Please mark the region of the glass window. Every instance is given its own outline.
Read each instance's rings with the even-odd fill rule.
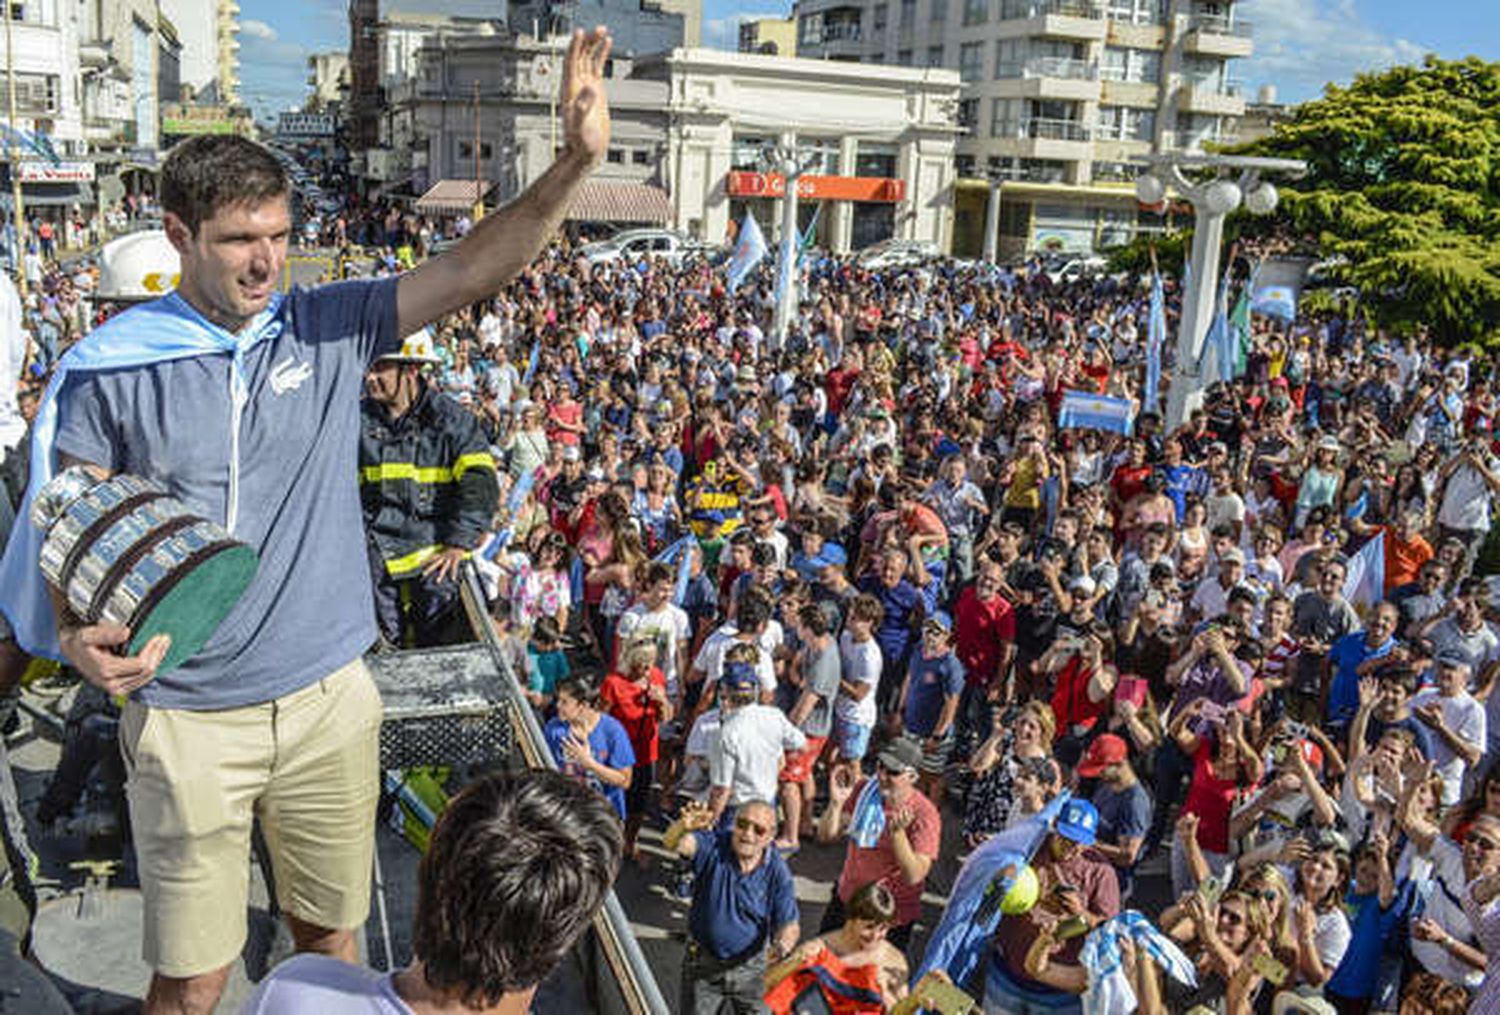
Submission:
[[[731,169],[743,171],[759,171],[762,167],[763,152],[769,142],[766,138],[756,136],[738,135],[733,138],[731,152]]]
[[[879,3],[874,6],[873,11],[872,28],[875,33],[880,33],[885,31],[888,23],[888,3]]]
[[[961,80],[965,82],[979,81],[983,75],[983,66],[984,46],[982,42],[963,43],[960,48],[959,69]]]
[[[898,154],[896,145],[872,142],[860,141],[858,147],[855,163],[855,175],[861,176],[891,178],[896,176]]]
[[[1020,103],[1018,99],[996,99],[992,102],[991,136],[998,138],[1009,138],[1019,136],[1019,125]]]
[[[988,18],[990,0],[964,0],[963,25],[967,26],[985,23]]]
[[[1024,39],[999,39],[995,45],[995,56],[994,79],[1016,78],[1022,75],[1029,48],[1029,41]]]
[[[941,44],[928,47],[926,62],[928,67],[935,68],[943,67],[944,52],[944,48]]]
[[[915,21],[916,15],[916,0],[901,0],[899,19],[899,27],[904,29],[912,27]]]
[[[930,20],[935,23],[945,22],[947,17],[948,0],[932,0],[931,15]]]
[[[974,177],[975,157],[972,155],[965,154],[955,156],[955,171],[957,176],[962,177]]]
[[[975,98],[960,99],[958,106],[957,120],[959,125],[971,131],[977,127],[979,103],[979,99]]]
[[[910,49],[902,49],[897,51],[896,58],[896,64],[900,66],[913,66],[913,51]]]

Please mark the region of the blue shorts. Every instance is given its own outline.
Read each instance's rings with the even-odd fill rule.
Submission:
[[[861,760],[865,755],[868,748],[873,726],[836,717],[834,735],[841,758],[849,760]]]

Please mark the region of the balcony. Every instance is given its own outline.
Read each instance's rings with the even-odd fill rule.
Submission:
[[[1102,6],[1083,0],[1002,0],[999,17],[1001,24],[998,34],[1003,37],[1029,36],[1077,41],[1102,41],[1106,35],[1107,27]]]
[[[1198,15],[1191,18],[1183,43],[1185,51],[1192,54],[1221,57],[1227,59],[1250,57],[1253,51],[1252,26],[1250,22],[1238,19],[1231,20],[1222,16]]]
[[[1228,81],[1220,85],[1185,82],[1178,92],[1177,103],[1179,111],[1186,113],[1220,116],[1238,117],[1244,114],[1246,105],[1241,82]]]
[[[1100,92],[1098,63],[1076,59],[1053,57],[1041,57],[1028,60],[1018,68],[1019,74],[1000,92],[1008,97],[1074,101],[1098,101]]]
[[[1092,154],[1091,129],[1080,121],[1032,117],[1020,121],[1014,137],[996,139],[996,149],[1005,155],[1023,158],[1068,162],[1089,160]]]

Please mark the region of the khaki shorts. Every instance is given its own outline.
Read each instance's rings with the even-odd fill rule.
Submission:
[[[252,817],[259,817],[269,849],[280,909],[308,923],[328,929],[351,929],[363,924],[369,909],[375,810],[378,796],[378,732],[382,711],[379,695],[362,660],[356,660],[322,680],[270,702],[228,710],[199,712],[126,703],[119,732],[145,912],[143,957],[158,973],[172,977],[194,976],[220,969],[238,958],[245,941]]]

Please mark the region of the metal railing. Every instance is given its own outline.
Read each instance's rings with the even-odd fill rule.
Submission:
[[[615,892],[610,890],[602,910],[594,918],[593,927],[603,961],[609,968],[619,989],[624,1007],[631,1015],[669,1015],[670,1011]],[[472,565],[466,565],[460,591],[463,604],[472,628],[492,659],[506,690],[514,739],[528,767],[557,769],[556,762],[548,748],[540,726],[525,697],[522,684],[510,664],[485,606],[486,600],[479,578]],[[575,949],[584,947],[581,940]]]
[[[1000,0],[999,20],[1009,20],[1030,18],[1047,15],[1059,15],[1095,19],[1101,19],[1104,15],[1103,5],[1093,0]]]
[[[859,41],[861,37],[861,24],[857,22],[840,22],[831,24],[825,23],[821,30],[821,42]]]
[[[1251,22],[1219,15],[1200,14],[1192,16],[1189,21],[1189,30],[1215,35],[1249,38],[1253,32]]]
[[[1091,81],[1097,81],[1099,77],[1099,64],[1085,60],[1062,57],[1036,57],[1026,61],[1021,68],[1021,76],[1027,78],[1058,78]]]
[[[1022,120],[1020,124],[1021,134],[1024,138],[1069,141],[1089,141],[1092,133],[1086,124],[1072,120],[1034,117]]]

